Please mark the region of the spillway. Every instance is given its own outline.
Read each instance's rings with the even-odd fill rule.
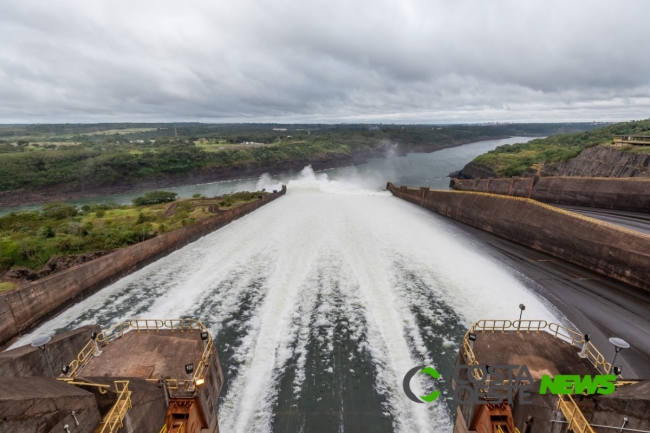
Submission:
[[[361,427],[375,431],[418,432],[449,432],[452,428],[453,403],[444,381],[435,385],[443,390],[443,397],[432,404],[415,404],[406,398],[400,386],[405,373],[416,365],[432,365],[448,378],[462,335],[470,323],[481,318],[514,318],[518,313],[518,303],[525,303],[527,317],[557,321],[558,313],[528,288],[526,279],[482,251],[481,244],[443,218],[377,189],[365,189],[351,181],[333,180],[308,168],[288,182],[288,195],[121,280],[67,310],[32,333],[53,333],[94,322],[106,327],[129,318],[166,318],[192,316],[204,322],[214,334],[226,376],[226,387],[218,408],[222,432],[319,431],[353,431]],[[423,381],[418,385],[423,392],[435,384]],[[267,176],[261,180],[271,189],[274,181]]]

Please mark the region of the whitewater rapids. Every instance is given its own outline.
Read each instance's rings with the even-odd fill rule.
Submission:
[[[379,190],[364,189],[352,182],[331,180],[307,168],[289,182],[287,195],[126,277],[75,305],[16,343],[27,344],[35,335],[50,334],[95,322],[104,328],[131,318],[195,317],[208,325],[216,341],[228,384],[218,407],[220,431],[237,433],[278,431],[279,418],[310,404],[322,401],[337,414],[337,431],[345,431],[356,403],[347,400],[349,384],[357,380],[363,389],[363,373],[368,377],[377,411],[392,432],[452,432],[452,407],[448,390],[434,404],[416,404],[407,399],[400,386],[405,373],[416,365],[431,365],[443,371],[453,363],[461,337],[471,322],[484,318],[517,318],[519,303],[526,304],[526,317],[558,321],[552,308],[528,288],[524,278],[483,251],[480,243],[440,216]],[[286,420],[282,431],[307,431],[303,415]],[[257,185],[269,189],[280,187],[267,175]],[[342,389],[329,389],[324,395],[314,391],[334,382]],[[428,390],[433,384],[424,382],[415,386]]]

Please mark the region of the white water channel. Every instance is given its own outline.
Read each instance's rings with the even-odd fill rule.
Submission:
[[[366,189],[354,180],[333,180],[308,168],[288,182],[287,195],[125,278],[72,307],[21,339],[18,344],[28,343],[36,335],[59,332],[79,325],[98,323],[103,327],[133,318],[197,317],[209,326],[216,340],[227,339],[220,357],[226,368],[228,388],[219,405],[219,423],[222,432],[274,432],[274,415],[281,379],[289,369],[294,372],[290,390],[295,399],[316,397],[301,394],[306,381],[306,360],[317,355],[325,364],[323,381],[331,374],[356,374],[353,370],[337,373],[332,351],[339,339],[352,339],[357,350],[348,356],[369,358],[374,390],[384,402],[381,409],[395,432],[452,432],[452,412],[448,400],[440,399],[430,405],[411,403],[400,388],[403,376],[412,367],[425,364],[434,366],[454,359],[463,329],[480,318],[516,318],[520,302],[526,304],[526,317],[557,321],[553,308],[531,291],[523,277],[485,252],[482,244],[440,216],[377,189]],[[259,187],[278,188],[269,176],[261,178]],[[440,343],[441,351],[430,350],[431,341]],[[310,353],[310,347],[318,347],[318,353]],[[308,344],[316,338],[316,346]]]

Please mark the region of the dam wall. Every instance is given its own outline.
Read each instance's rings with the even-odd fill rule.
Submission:
[[[70,304],[148,264],[253,211],[285,194],[287,186],[283,186],[281,191],[263,196],[257,201],[245,204],[230,210],[220,211],[217,215],[176,230],[103,256],[96,259],[49,276],[0,295],[0,346]]]
[[[398,188],[389,183],[387,187],[393,195],[414,203],[440,214],[534,249],[646,290],[650,292],[650,236],[525,198],[503,195],[473,192],[431,190],[427,188],[413,189],[403,186]]]
[[[575,177],[514,177],[512,178],[463,179],[452,179],[450,184],[455,190],[481,192],[528,198],[547,203],[561,204],[650,213],[650,178],[609,178]]]

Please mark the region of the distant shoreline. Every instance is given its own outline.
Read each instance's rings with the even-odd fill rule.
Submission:
[[[48,187],[38,191],[17,190],[0,192],[0,208],[7,208],[23,205],[43,203],[123,193],[142,190],[152,190],[206,183],[256,177],[266,173],[273,175],[296,173],[306,166],[310,165],[316,170],[364,164],[368,159],[385,155],[385,149],[370,150],[339,158],[301,158],[277,164],[237,167],[223,169],[190,171],[181,175],[157,175],[149,178],[102,187],[56,186]],[[399,155],[422,152],[427,153],[477,142],[508,138],[512,136],[492,136],[450,143],[432,143],[416,146],[410,146],[406,151],[398,152]]]

